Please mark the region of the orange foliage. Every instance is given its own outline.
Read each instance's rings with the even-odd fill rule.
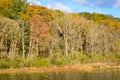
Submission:
[[[36,14],[40,15],[47,21],[51,20],[52,18],[53,20],[52,11],[53,10],[48,9],[45,7],[37,5],[30,5],[27,7],[27,11],[26,14],[21,13],[21,17],[22,19],[26,19],[26,20],[31,19],[29,18]]]
[[[30,22],[32,28],[32,32],[33,36],[32,35],[32,40],[38,44],[40,52],[41,51],[43,51],[47,49],[49,44],[50,38],[50,36],[49,29],[50,31],[49,27],[44,20],[40,15],[35,15],[30,19],[29,23]]]

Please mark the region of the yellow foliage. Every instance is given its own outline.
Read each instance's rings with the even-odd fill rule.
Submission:
[[[42,16],[46,21],[53,19],[52,12],[50,9],[48,9],[45,7],[37,5],[29,5],[27,8],[27,12],[25,14],[21,13],[21,18],[23,19],[27,19],[25,20],[31,19],[29,18],[37,14]]]
[[[8,7],[10,4],[9,0],[0,0],[0,7],[5,8],[3,7]]]

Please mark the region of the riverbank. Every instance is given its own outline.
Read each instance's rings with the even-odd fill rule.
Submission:
[[[90,72],[95,71],[99,71],[109,69],[120,69],[120,64],[115,64],[111,63],[107,64],[109,63],[91,63],[87,64],[83,64],[71,65],[57,66],[43,67],[38,67],[40,68],[34,67],[25,68],[21,68],[11,69],[13,68],[7,69],[0,69],[0,74],[8,74],[11,73],[9,74],[18,73],[39,73],[50,72],[54,72],[69,71],[75,71],[75,70],[79,71]]]

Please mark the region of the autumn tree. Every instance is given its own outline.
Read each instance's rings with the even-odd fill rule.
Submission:
[[[31,30],[31,34],[30,39],[31,37],[30,46],[30,47],[34,47],[32,48],[36,49],[36,53],[38,54],[43,53],[48,49],[50,38],[50,33],[49,32],[50,28],[49,27],[44,20],[40,15],[34,15],[30,20]]]
[[[26,1],[27,0],[0,0],[0,10],[1,8],[0,14],[4,16],[8,17],[12,19],[16,19],[20,18],[20,13],[25,13],[26,12],[26,8],[28,4]]]
[[[30,34],[30,26],[28,22],[29,21],[25,21],[20,19],[16,21],[19,23],[20,31],[21,34],[19,42],[18,47],[20,50],[20,56],[21,54],[24,60],[26,58],[28,53],[29,53],[29,48]]]
[[[52,38],[54,42],[53,41],[54,45],[54,49],[59,48],[63,50],[64,50],[64,54],[67,55],[69,54],[67,53],[71,53],[75,50],[83,51],[83,41],[84,43],[83,38],[83,36],[82,36],[84,32],[84,30],[85,20],[78,15],[74,16],[76,15],[68,14],[63,14],[65,15],[56,17],[56,19],[52,21],[50,25],[52,26],[52,33],[54,37],[55,38]],[[55,47],[55,46],[59,46],[60,47]]]
[[[16,56],[18,55],[17,52],[18,54],[17,50],[18,46],[17,45],[19,42],[21,34],[21,30],[17,21],[12,20],[1,16],[0,17],[2,20],[0,20],[0,48],[6,48],[7,49],[7,53],[8,53],[10,58],[13,60],[15,57]]]
[[[29,5],[27,8],[27,12],[25,13],[21,13],[21,18],[25,20],[28,20],[33,16],[37,14],[41,16],[46,20],[44,21],[49,21],[53,19],[52,10],[48,9],[45,7],[38,5]]]

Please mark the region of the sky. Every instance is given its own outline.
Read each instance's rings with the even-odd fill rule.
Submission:
[[[29,2],[39,5],[45,6],[51,9],[60,9],[61,11],[68,12],[91,12],[89,13],[96,12],[101,13],[114,16],[115,17],[119,17],[120,19],[120,0],[28,0]]]

